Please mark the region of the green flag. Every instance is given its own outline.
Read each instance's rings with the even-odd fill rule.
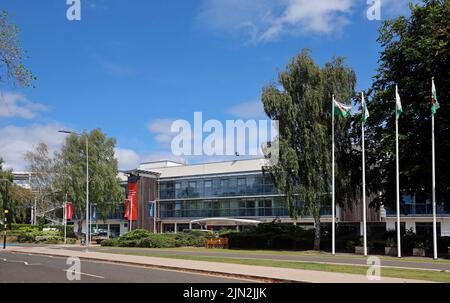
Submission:
[[[339,116],[346,118],[350,115],[351,106],[343,104],[334,100],[334,113]]]
[[[401,105],[401,100],[400,96],[398,92],[398,87],[396,84],[396,111],[397,117],[398,119],[403,112],[402,103]]]
[[[432,80],[432,104],[431,111],[433,115],[435,115],[437,111],[440,107],[437,97],[437,94],[434,81],[434,77]]]
[[[365,123],[366,123],[367,120],[370,116],[367,106],[364,96],[364,93],[362,93],[362,122]]]

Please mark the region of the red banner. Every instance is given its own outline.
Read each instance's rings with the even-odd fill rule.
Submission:
[[[124,217],[129,220],[130,220],[130,213],[131,215],[131,220],[136,222],[138,213],[137,207],[138,208],[137,194],[138,184],[136,183],[129,183],[128,186],[128,199],[125,200],[125,213]]]
[[[66,202],[66,211],[65,215],[66,215],[65,219],[69,221],[71,221],[73,218],[73,206],[72,202]]]

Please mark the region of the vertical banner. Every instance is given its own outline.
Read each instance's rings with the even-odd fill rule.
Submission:
[[[138,184],[137,182],[135,183],[128,183],[128,199],[129,201],[127,209],[128,213],[128,217],[127,215],[128,220],[136,221],[137,220],[138,212],[138,203],[137,198]],[[131,214],[131,219],[130,217]]]
[[[125,210],[124,214],[124,218],[129,219],[130,213],[130,200],[128,199],[127,198],[124,202],[124,210]]]
[[[97,207],[96,205],[92,205],[90,212],[91,220],[95,220],[93,221],[97,220]]]
[[[148,204],[148,217],[150,218],[154,218],[155,216],[155,201],[149,201]]]
[[[65,219],[69,221],[71,221],[73,218],[73,206],[72,202],[66,202],[66,215]]]

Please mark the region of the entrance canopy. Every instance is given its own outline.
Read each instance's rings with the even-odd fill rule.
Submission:
[[[258,225],[262,221],[245,219],[223,218],[206,218],[202,219],[193,220],[189,223],[193,224],[197,224],[211,226],[232,226],[253,225]]]

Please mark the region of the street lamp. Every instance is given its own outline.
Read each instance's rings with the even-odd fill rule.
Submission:
[[[8,203],[6,202],[5,201],[7,201],[9,193],[8,192],[8,183],[11,183],[11,181],[7,179],[0,179],[0,182],[5,182],[6,184],[6,191],[5,196],[4,207],[4,219],[3,223],[4,227],[3,240],[3,249],[6,249],[6,242],[7,224],[7,215],[9,212],[6,208]]]
[[[89,227],[89,159],[88,134],[86,136],[86,235],[85,233],[86,239],[86,247],[88,250],[89,246],[89,232],[90,234]],[[71,134],[75,135],[82,138],[82,134],[76,132],[64,130],[59,130],[60,133]]]

